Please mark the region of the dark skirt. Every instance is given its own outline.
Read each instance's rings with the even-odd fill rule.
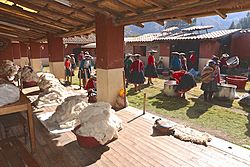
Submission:
[[[177,87],[176,90],[179,92],[185,92],[191,89],[196,86],[196,83],[194,78],[191,74],[187,73],[188,74],[183,75],[181,78],[180,82]]]
[[[210,81],[209,83],[202,83],[201,88],[201,90],[208,92],[214,92],[218,91],[218,86],[216,80],[212,80],[214,81]]]
[[[157,78],[158,76],[157,71],[155,65],[147,65],[145,69],[145,75],[146,77]]]
[[[84,70],[82,70],[78,72],[78,78],[80,78],[80,75],[82,79],[86,79],[84,72],[85,71],[86,71],[87,74],[86,74],[89,79],[90,77],[90,72],[89,68],[87,68]]]
[[[70,69],[65,69],[65,74],[66,76],[70,76]]]
[[[131,76],[130,69],[128,69],[124,68],[125,74],[125,78],[128,80],[130,80]]]
[[[145,81],[144,74],[141,70],[141,72],[137,71],[133,71],[132,73],[131,71],[131,75],[130,82],[136,84],[143,84]]]

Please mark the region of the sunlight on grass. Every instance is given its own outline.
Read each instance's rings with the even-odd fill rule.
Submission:
[[[153,86],[146,87],[139,93],[134,93],[134,89],[132,85],[129,86],[128,91],[128,95],[129,105],[137,108],[142,109],[143,107],[143,93],[147,93],[147,101],[146,110],[153,113],[156,113],[173,120],[210,133],[240,145],[245,144],[250,145],[250,121],[246,114],[250,111],[250,107],[243,107],[238,104],[238,100],[236,100],[232,103],[225,101],[215,101],[211,103],[204,102],[202,97],[200,97],[203,93],[200,89],[200,83],[197,84],[198,86],[187,93],[187,100],[181,98],[171,97],[166,97],[162,92],[164,85],[164,80],[160,79],[155,79]],[[246,90],[249,88],[250,84],[249,82],[247,83]]]

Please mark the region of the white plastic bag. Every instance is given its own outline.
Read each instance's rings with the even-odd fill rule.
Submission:
[[[0,107],[8,104],[13,103],[19,100],[20,96],[20,92],[19,88],[11,84],[0,84]]]

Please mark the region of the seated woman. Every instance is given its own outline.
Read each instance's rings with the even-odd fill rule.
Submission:
[[[194,78],[193,75],[192,75],[188,72],[184,70],[180,70],[182,71],[174,71],[176,72],[171,71],[170,73],[172,74],[172,78],[175,79],[177,84],[178,84],[176,89],[175,91],[181,95],[181,97],[185,98],[185,92],[189,91],[191,88],[192,90],[192,88],[197,86]]]
[[[96,75],[91,75],[90,79],[86,82],[88,83],[86,84],[84,89],[87,90],[88,94],[90,104],[91,103],[96,102],[96,89],[97,91],[96,86]]]

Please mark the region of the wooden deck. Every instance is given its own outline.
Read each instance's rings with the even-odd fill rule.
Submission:
[[[152,136],[152,122],[140,116],[141,112],[136,115],[126,109],[117,112],[117,115],[123,120],[124,124],[123,130],[119,132],[119,139],[116,140],[103,147],[96,149],[86,149],[80,148],[73,133],[68,132],[57,135],[49,133],[45,127],[40,123],[38,119],[35,119],[37,149],[33,156],[41,167],[81,167],[86,166],[109,167],[118,167],[126,166],[131,167],[146,166],[150,167],[155,166],[180,167],[180,166],[187,167],[250,167],[250,162],[231,155],[213,147],[207,147],[186,142],[183,142],[171,136]],[[55,107],[47,107],[45,111],[50,111],[55,109]]]

